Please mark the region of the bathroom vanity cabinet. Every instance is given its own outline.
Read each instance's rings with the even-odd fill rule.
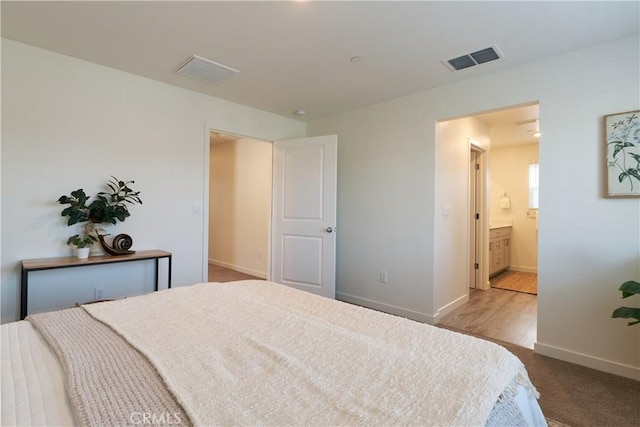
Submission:
[[[492,276],[507,269],[510,264],[510,249],[511,227],[502,227],[498,228],[490,228],[489,253],[489,259],[490,263],[489,268],[489,276]]]

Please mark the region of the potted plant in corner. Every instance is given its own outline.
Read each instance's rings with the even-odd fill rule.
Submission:
[[[98,192],[93,201],[89,202],[90,197],[81,188],[59,198],[57,202],[63,205],[69,205],[62,211],[61,216],[68,217],[67,225],[71,226],[77,223],[86,222],[85,233],[93,237],[97,242],[97,233],[105,234],[100,225],[108,223],[114,225],[119,221],[124,222],[126,218],[130,216],[128,205],[137,204],[142,204],[138,191],[134,191],[130,186],[135,181],[122,181],[112,176],[106,184],[110,192]],[[102,250],[90,245],[92,255],[103,255]]]
[[[97,240],[94,236],[86,234],[84,238],[79,235],[80,234],[75,234],[67,239],[67,245],[72,245],[76,247],[76,251],[78,259],[87,259],[89,255],[90,248]]]
[[[637,324],[640,324],[640,308],[628,307],[620,307],[615,309],[611,317],[614,318],[618,318],[635,319],[635,321],[630,321],[628,324],[629,326]],[[622,298],[626,298],[636,294],[640,294],[640,283],[636,281],[631,280],[623,283],[619,288],[622,293]]]

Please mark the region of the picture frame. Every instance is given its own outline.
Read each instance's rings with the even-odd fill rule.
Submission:
[[[610,198],[627,198],[640,197],[640,110],[604,115],[605,152],[606,156],[606,196]]]

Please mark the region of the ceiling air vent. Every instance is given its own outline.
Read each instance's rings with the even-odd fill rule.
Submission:
[[[446,61],[442,61],[446,66],[452,70],[456,71],[471,67],[488,62],[496,60],[503,57],[496,45],[468,54],[463,55]]]
[[[205,81],[213,84],[217,84],[227,79],[233,75],[239,72],[238,70],[222,65],[210,60],[194,55],[175,71],[181,75]]]

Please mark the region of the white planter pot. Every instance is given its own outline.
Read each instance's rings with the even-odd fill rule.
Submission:
[[[89,256],[90,251],[90,247],[85,247],[83,248],[76,248],[77,254],[77,258],[80,259],[87,259]]]

